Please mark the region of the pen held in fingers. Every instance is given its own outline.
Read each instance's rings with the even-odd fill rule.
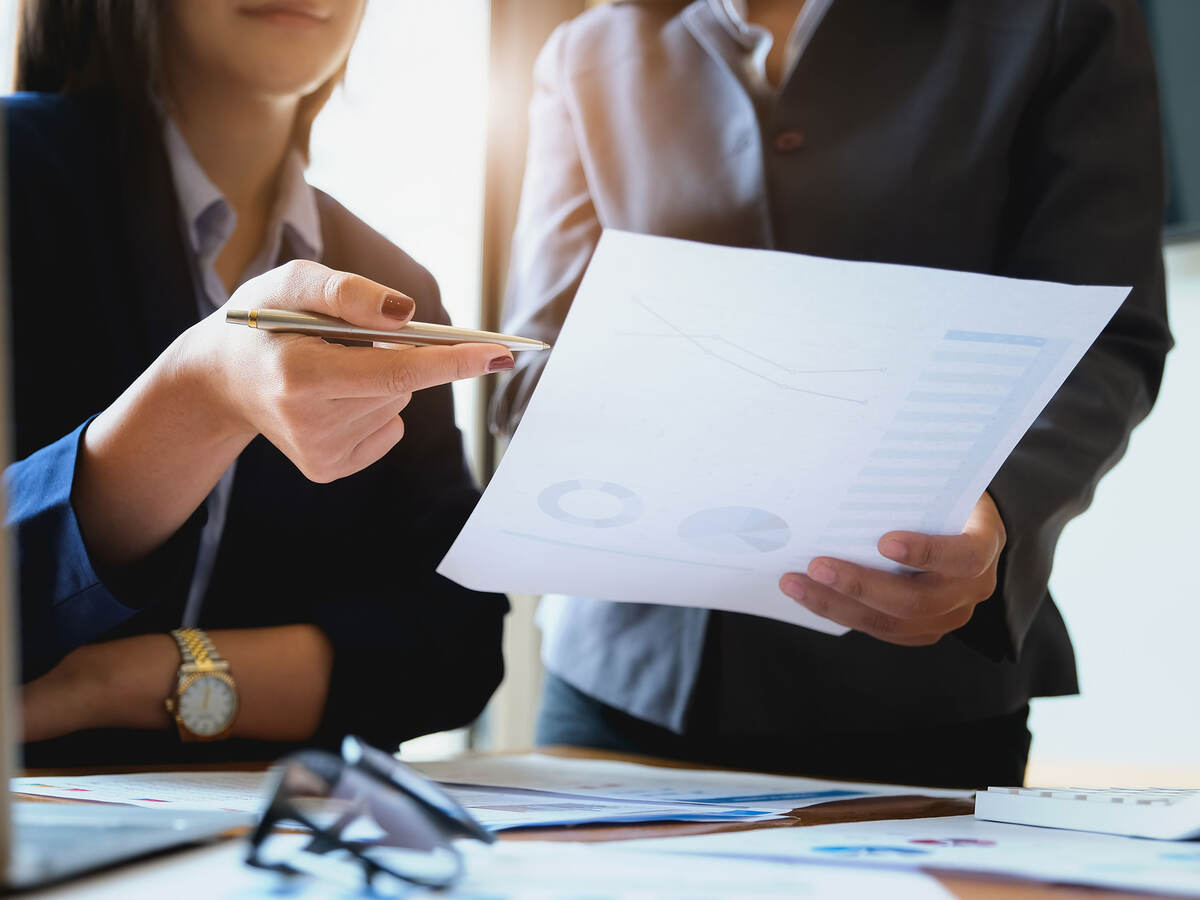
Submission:
[[[413,322],[395,331],[361,328],[334,317],[289,310],[263,309],[228,309],[226,319],[227,324],[244,325],[259,330],[310,335],[329,339],[419,345],[452,345],[466,343],[483,343],[498,344],[512,351],[549,349],[551,345],[544,342],[518,336],[460,328],[430,323]]]

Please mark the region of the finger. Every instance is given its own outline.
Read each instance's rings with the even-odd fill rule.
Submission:
[[[943,536],[901,531],[889,532],[880,539],[877,550],[885,557],[921,570],[935,572],[953,578],[972,578],[980,576],[994,566],[1006,542],[1006,532],[997,508],[989,495],[985,492],[975,506],[961,534]]]
[[[780,586],[783,592],[817,615],[849,628],[892,643],[914,645],[931,643],[939,637],[965,625],[973,613],[973,606],[962,607],[940,616],[911,620],[897,618],[867,606],[797,573],[790,573],[781,579]]]
[[[347,431],[352,434],[367,435],[387,423],[389,417],[399,416],[411,401],[411,393],[383,398],[374,398],[370,401],[358,400],[342,400],[334,401],[335,405],[354,409],[352,416],[343,419]],[[361,409],[357,408],[359,404],[363,405]]]
[[[934,572],[950,578],[975,578],[988,570],[998,557],[1000,546],[992,535],[976,531],[957,535],[931,535],[912,532],[890,532],[879,539],[878,550],[885,557],[923,571]]]
[[[361,276],[332,269],[308,260],[296,260],[279,267],[244,284],[235,295],[240,303],[256,306],[314,312],[334,316],[361,327],[390,330],[402,327],[411,320],[416,308],[415,300],[405,294]]]
[[[391,348],[325,346],[331,351],[338,351],[324,378],[331,396],[345,398],[401,395],[437,385],[512,368],[514,359],[508,350],[496,344],[461,344],[453,346],[418,347],[399,352]]]
[[[403,419],[398,415],[393,417],[381,427],[368,435],[353,448],[345,463],[346,475],[353,474],[366,468],[384,457],[404,437],[405,427]]]
[[[896,618],[907,620],[920,620],[940,616],[971,600],[964,589],[966,583],[933,573],[907,574],[887,572],[835,559],[822,557],[812,560],[806,572],[810,579],[868,607]]]

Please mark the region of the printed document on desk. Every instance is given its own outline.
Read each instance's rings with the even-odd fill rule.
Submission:
[[[469,588],[714,608],[755,614],[838,634],[846,630],[812,614],[778,591],[778,578],[823,554],[889,570],[899,569],[875,550],[879,536],[892,529],[957,534],[996,471],[1129,293],[1125,287],[1081,287],[915,267],[843,261],[605,231],[519,429],[478,505],[438,571]]]
[[[699,803],[677,798],[607,798],[594,795],[569,795],[559,792],[461,785],[448,787],[449,793],[490,831],[597,823],[676,822],[749,822],[778,817],[777,805]],[[245,813],[249,825],[263,808],[270,778],[266,772],[151,772],[145,773],[13,778],[11,790],[26,795],[177,810],[220,810]]]
[[[623,842],[622,850],[643,850],[656,856],[669,853],[781,863],[843,863],[859,866],[912,868],[977,873],[1044,882],[1076,884],[1200,898],[1200,843],[1159,841],[984,821],[968,816],[865,822]]]
[[[88,802],[114,803],[149,808],[168,808],[178,810],[216,810],[247,813],[249,822],[263,808],[269,775],[265,772],[192,772],[180,771],[90,775],[17,777],[11,780],[11,790],[15,793]]]
[[[452,790],[484,787],[597,800],[663,804],[675,803],[696,804],[718,810],[772,811],[780,813],[828,802],[858,798],[916,795],[941,798],[971,800],[974,792],[955,790],[856,783],[731,771],[673,768],[614,761],[564,758],[538,754],[468,756],[463,759],[413,764],[424,774]]]

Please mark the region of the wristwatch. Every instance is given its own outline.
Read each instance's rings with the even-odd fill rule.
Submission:
[[[193,628],[183,628],[170,632],[180,649],[181,660],[175,689],[165,701],[167,711],[174,718],[182,741],[212,741],[227,737],[235,721],[239,705],[237,686],[230,672],[229,663],[220,656],[205,631]]]

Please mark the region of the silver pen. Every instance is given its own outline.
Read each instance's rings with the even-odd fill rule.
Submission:
[[[396,331],[362,328],[335,317],[297,311],[265,309],[228,309],[226,319],[227,324],[239,324],[266,331],[303,334],[335,339],[419,345],[451,345],[465,343],[489,343],[501,345],[512,351],[550,349],[551,345],[542,341],[516,336],[413,321]]]

